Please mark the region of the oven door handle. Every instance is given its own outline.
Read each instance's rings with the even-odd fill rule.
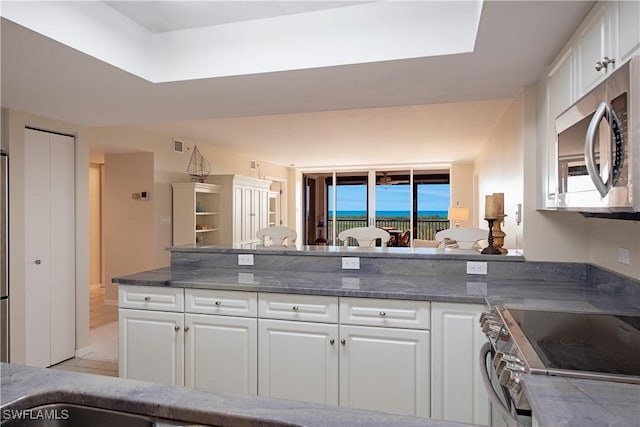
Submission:
[[[490,354],[491,348],[491,343],[487,342],[483,346],[480,351],[480,362],[482,374],[482,378],[486,389],[492,404],[492,408],[496,409],[500,413],[507,424],[511,426],[517,426],[518,422],[517,419],[503,403],[499,398],[491,383],[491,379],[487,364],[487,355]]]

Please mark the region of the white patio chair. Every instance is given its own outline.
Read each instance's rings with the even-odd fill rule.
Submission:
[[[357,240],[359,246],[364,247],[374,247],[377,239],[381,239],[383,247],[386,247],[390,239],[390,234],[386,231],[382,229],[374,227],[357,227],[345,230],[344,230],[338,234],[338,238],[343,241],[344,246],[348,246],[348,238],[353,238]]]
[[[297,238],[297,234],[295,230],[287,227],[277,226],[273,226],[260,229],[256,233],[256,237],[260,239],[263,246],[284,246],[287,239],[289,244],[294,244]]]
[[[435,238],[440,243],[439,247],[444,247],[443,243],[446,238],[455,240],[459,249],[472,249],[477,242],[487,238],[488,234],[488,230],[474,228],[456,227],[458,228],[453,228],[442,230],[436,233]]]

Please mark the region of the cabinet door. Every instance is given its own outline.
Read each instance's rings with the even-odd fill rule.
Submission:
[[[183,385],[184,369],[183,359],[184,353],[184,314],[178,313],[125,309],[119,309],[119,316],[119,367],[120,377],[167,384]]]
[[[617,30],[618,48],[618,57],[616,60],[618,66],[626,62],[634,56],[640,54],[640,1],[621,1],[614,4],[614,9],[617,15],[618,31]]]
[[[302,322],[258,319],[258,351],[260,355],[258,363],[258,394],[262,396],[336,405],[338,404],[338,325]]]
[[[607,69],[596,71],[595,64],[606,56],[614,57],[610,47],[610,40],[607,9],[606,3],[598,3],[585,20],[578,32],[577,44],[578,54],[578,84],[579,90],[578,97],[583,95],[598,84],[606,77]],[[609,65],[609,70],[613,67]]]
[[[548,132],[545,145],[546,149],[545,158],[547,159],[546,166],[546,190],[544,203],[546,208],[556,208],[555,204],[557,187],[557,153],[555,119],[575,101],[575,90],[573,86],[575,79],[574,64],[575,56],[573,46],[569,46],[562,54],[552,68],[548,75],[546,88],[547,100],[548,122]]]
[[[376,410],[399,414],[430,417],[430,367],[429,354],[430,340],[429,331],[353,326],[340,326],[340,405],[354,408]]]
[[[228,392],[252,395],[257,395],[257,319],[193,314],[185,314],[185,386],[216,392]]]
[[[478,323],[480,315],[486,308],[482,305],[432,302],[432,331],[431,364],[432,379],[431,402],[432,418],[486,425],[489,424],[489,401],[484,387],[479,359],[480,350],[486,339]]]

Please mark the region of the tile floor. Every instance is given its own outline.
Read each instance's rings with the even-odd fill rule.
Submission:
[[[98,286],[90,288],[90,329],[94,329],[112,322],[118,321],[118,306],[104,305],[105,289]],[[80,372],[101,375],[116,377],[118,376],[118,362],[100,361],[87,359],[73,358],[55,365],[50,368],[62,370]]]

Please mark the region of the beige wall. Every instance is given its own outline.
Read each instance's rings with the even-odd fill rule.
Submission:
[[[3,109],[2,132],[5,146],[8,150],[11,162],[10,173],[10,233],[9,250],[11,254],[10,261],[10,283],[11,363],[25,363],[25,247],[24,243],[25,229],[28,225],[24,223],[25,211],[24,188],[24,166],[27,161],[24,154],[25,127],[29,126],[34,128],[68,134],[75,136],[75,156],[76,170],[75,177],[76,229],[76,260],[76,348],[80,348],[88,344],[89,324],[89,294],[88,290],[89,274],[89,139],[87,129],[71,124],[57,121],[13,110]]]
[[[102,208],[101,179],[102,172],[101,165],[95,164],[91,164],[89,168],[89,200],[90,222],[90,266],[89,285],[102,284],[102,252],[101,247],[102,243],[101,234],[102,225],[101,212]]]
[[[110,281],[113,277],[134,273],[154,268],[154,251],[155,243],[153,219],[154,215],[153,194],[152,190],[154,182],[154,153],[135,153],[133,154],[106,154],[105,165],[103,204],[103,230],[105,254],[106,300],[117,301],[117,286]],[[133,199],[132,194],[147,191],[150,195],[150,200]]]
[[[504,193],[504,210],[506,215],[502,229],[506,234],[504,247],[511,249],[522,249],[522,225],[516,225],[515,214],[518,204],[523,202],[523,134],[524,122],[525,94],[523,90],[511,103],[476,159],[473,170],[476,201],[474,224],[476,220],[479,228],[488,229],[488,225],[484,219],[485,196],[494,193]]]
[[[477,209],[474,204],[474,190],[473,186],[474,168],[473,163],[456,163],[451,165],[450,170],[450,180],[451,206],[455,206],[458,202],[461,207],[465,207],[469,209],[469,220],[460,222],[461,227],[478,227],[477,214]]]
[[[169,266],[170,258],[166,248],[172,245],[172,228],[171,224],[172,208],[172,197],[171,182],[189,182],[190,178],[186,172],[194,144],[197,144],[200,152],[211,164],[213,174],[238,174],[251,177],[270,177],[284,180],[288,179],[289,168],[260,161],[260,169],[250,169],[250,158],[218,147],[214,147],[201,141],[185,141],[185,153],[174,153],[172,138],[161,134],[129,126],[91,128],[91,149],[92,161],[104,162],[104,153],[126,153],[145,152],[153,154],[153,188],[148,190],[152,193],[153,214],[148,220],[154,225],[154,245],[152,249],[154,260],[153,267]],[[285,226],[295,217],[288,215],[290,208],[288,195],[289,187],[283,182],[282,218]]]

